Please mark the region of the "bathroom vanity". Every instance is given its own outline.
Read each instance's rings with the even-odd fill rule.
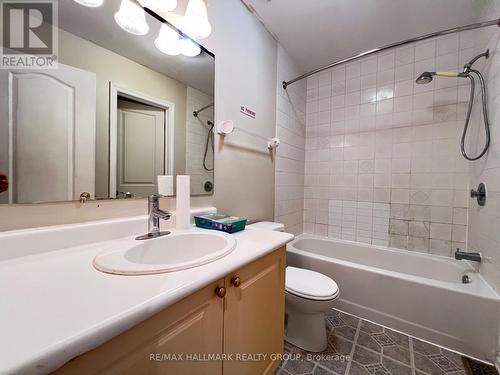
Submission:
[[[130,374],[145,373],[200,374],[272,374],[279,363],[283,347],[285,245],[294,238],[290,234],[250,228],[231,236],[237,241],[234,250],[220,259],[188,269],[151,275],[118,275],[98,271],[92,264],[96,256],[118,242],[134,238],[146,229],[146,216],[0,233],[0,299],[5,302],[0,310],[0,329],[4,342],[8,343],[0,353],[0,373],[47,374]]]
[[[280,362],[276,355],[283,352],[284,284],[285,248],[283,247],[264,256],[212,283],[93,350],[75,358],[54,373],[57,374],[137,374],[142,373],[189,374],[273,374]]]

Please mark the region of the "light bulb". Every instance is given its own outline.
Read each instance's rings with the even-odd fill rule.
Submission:
[[[102,5],[104,0],[73,0],[77,3],[84,6],[89,7],[98,7]]]
[[[137,4],[130,0],[122,0],[119,11],[114,16],[115,20],[120,27],[126,31],[133,34],[138,35],[146,35],[149,31],[149,27],[146,21],[145,13],[143,9]]]
[[[162,24],[158,37],[155,39],[154,43],[157,49],[166,54],[174,56],[180,54],[181,50],[179,36],[178,32],[174,31],[171,27],[165,24]]]
[[[188,38],[181,38],[179,42],[180,44],[180,50],[182,55],[190,57],[194,57],[200,54],[201,53],[201,49],[198,45]]]
[[[189,0],[186,11],[183,21],[182,31],[192,37],[197,39],[201,39],[205,38],[209,36],[211,32],[211,26],[208,20],[207,9],[205,3],[201,0]]]
[[[139,0],[142,6],[146,7],[158,13],[164,13],[174,11],[177,6],[177,0]]]

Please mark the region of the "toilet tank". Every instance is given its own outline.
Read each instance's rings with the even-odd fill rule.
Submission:
[[[249,227],[251,227],[261,229],[284,232],[285,228],[284,224],[279,223],[266,221],[261,221],[263,222],[259,222],[249,225]]]

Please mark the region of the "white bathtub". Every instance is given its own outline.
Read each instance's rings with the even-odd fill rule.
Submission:
[[[329,276],[338,283],[341,294],[337,308],[411,335],[485,361],[494,362],[498,344],[500,313],[499,297],[469,263],[448,258],[340,240],[329,239],[308,235],[301,235],[287,245],[287,264],[317,271]],[[468,275],[472,282],[464,285],[461,280],[464,274]]]

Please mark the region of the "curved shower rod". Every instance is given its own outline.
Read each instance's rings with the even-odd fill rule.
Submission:
[[[193,115],[194,117],[198,117],[198,114],[204,110],[209,108],[215,105],[213,104],[215,103],[210,103],[212,104],[209,104],[197,110],[193,111]]]
[[[304,74],[288,81],[283,81],[282,86],[285,91],[289,85],[310,76],[344,63],[379,52],[396,47],[434,37],[441,36],[458,32],[469,30],[496,25],[500,27],[500,18],[494,20],[482,22],[454,28],[447,29],[442,31],[426,34],[421,36],[395,43],[390,44],[382,47],[363,52],[353,56],[337,61]]]

